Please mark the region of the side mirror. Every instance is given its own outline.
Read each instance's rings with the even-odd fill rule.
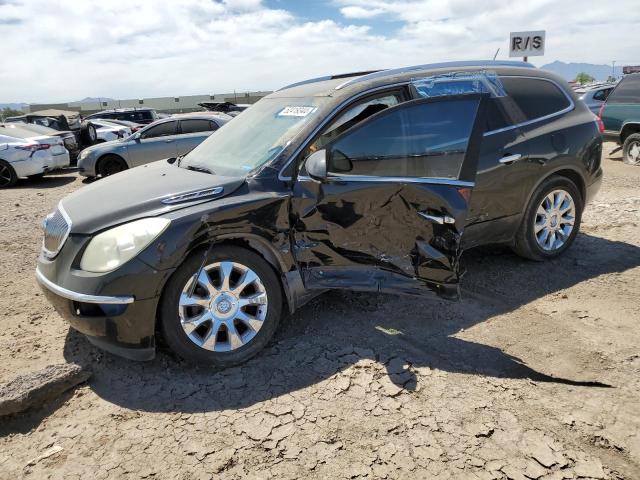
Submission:
[[[141,134],[139,133],[135,133],[134,135],[133,133],[132,139],[136,142],[140,142],[141,136]]]
[[[308,175],[315,180],[322,181],[327,178],[327,157],[326,150],[322,149],[315,152],[308,157],[305,163],[305,165]]]

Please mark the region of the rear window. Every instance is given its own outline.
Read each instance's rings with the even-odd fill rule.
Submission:
[[[624,77],[615,89],[611,93],[607,99],[607,103],[640,103],[640,74],[632,74]]]
[[[543,79],[508,77],[502,77],[500,78],[507,93],[511,97],[522,112],[526,120],[532,120],[559,112],[570,106],[570,101],[561,89],[552,82]]]

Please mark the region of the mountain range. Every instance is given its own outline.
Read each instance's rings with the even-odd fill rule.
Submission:
[[[539,68],[551,71],[561,76],[567,80],[572,80],[576,78],[577,74],[584,72],[598,80],[606,80],[612,73],[612,65],[581,63],[567,63],[559,61],[554,61],[554,62],[543,65]],[[616,78],[620,77],[622,74],[622,66],[616,66],[613,73]]]

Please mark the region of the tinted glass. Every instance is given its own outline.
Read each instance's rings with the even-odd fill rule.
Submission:
[[[512,123],[508,121],[503,111],[503,107],[501,105],[501,99],[493,98],[487,99],[486,124],[486,130],[487,132],[504,128],[510,126]]]
[[[453,179],[458,178],[477,112],[478,100],[461,99],[426,103],[413,103],[379,115],[339,138],[330,147],[328,172],[339,175],[348,174],[357,175],[446,178]]]
[[[616,88],[612,91],[607,100],[608,103],[640,103],[640,74],[632,74],[624,77],[620,82]]]
[[[603,101],[607,99],[607,97],[611,91],[611,89],[605,89],[597,91],[593,95],[593,99]]]
[[[526,120],[531,120],[558,112],[568,107],[570,103],[566,95],[553,83],[546,80],[526,78],[500,77],[507,94],[511,97],[522,112]]]
[[[177,122],[173,121],[171,122],[165,122],[158,125],[152,127],[146,130],[141,134],[141,138],[152,138],[173,135],[176,133]]]
[[[188,120],[182,120],[181,125],[182,133],[192,133],[210,131],[216,129],[212,126],[212,122],[210,120],[200,119],[192,119]]]

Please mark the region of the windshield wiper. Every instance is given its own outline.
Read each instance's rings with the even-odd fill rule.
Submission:
[[[186,168],[189,170],[205,173],[210,174],[215,174],[214,171],[211,170],[205,167],[195,166],[187,166]]]

